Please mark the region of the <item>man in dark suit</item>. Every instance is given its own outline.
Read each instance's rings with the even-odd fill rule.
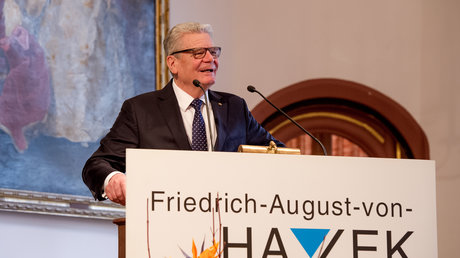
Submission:
[[[269,141],[274,141],[279,146],[285,146],[275,139],[253,118],[244,100],[237,96],[227,93],[208,90],[214,83],[219,64],[218,60],[221,51],[220,47],[214,46],[211,36],[212,32],[211,26],[197,23],[183,23],[172,28],[165,39],[164,46],[167,57],[167,64],[173,78],[162,90],[146,93],[127,100],[123,104],[119,115],[110,131],[101,141],[101,145],[86,163],[82,174],[83,180],[97,199],[102,200],[106,198],[125,206],[126,187],[125,164],[125,148],[169,149],[174,150],[194,150],[237,151],[239,145],[243,144],[252,145],[269,145]],[[192,83],[195,80],[199,81],[209,97],[210,105],[209,114],[203,102],[204,98],[203,91]],[[209,117],[210,125],[205,125],[204,120]],[[200,103],[197,108],[194,103]]]

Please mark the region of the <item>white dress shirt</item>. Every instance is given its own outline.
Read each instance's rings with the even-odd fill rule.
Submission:
[[[194,108],[190,106],[194,98],[177,86],[173,79],[173,89],[177,99],[184,124],[185,130],[189,140],[190,146],[192,142],[192,127],[195,110]],[[202,115],[205,123],[206,133],[208,145],[208,151],[212,151],[211,144],[211,140],[209,130],[207,112],[205,105],[206,104],[204,95],[199,98],[204,102],[201,108]],[[210,115],[209,119],[211,124],[212,135],[214,146],[217,138],[217,132],[211,104],[208,102]],[[206,91],[206,96],[208,96],[208,91]]]

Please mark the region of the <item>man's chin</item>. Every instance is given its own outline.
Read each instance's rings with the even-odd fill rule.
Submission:
[[[215,79],[203,79],[201,80],[200,81],[202,86],[208,88],[209,88],[215,83]]]

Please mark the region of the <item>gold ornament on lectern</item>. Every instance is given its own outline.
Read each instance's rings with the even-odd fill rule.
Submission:
[[[251,153],[258,153],[277,154],[287,154],[300,155],[300,149],[290,148],[277,147],[275,143],[276,142],[270,141],[270,145],[268,146],[264,146],[244,145],[240,145],[238,149],[238,152]]]

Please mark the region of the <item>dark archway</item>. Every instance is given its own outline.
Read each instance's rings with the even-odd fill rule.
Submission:
[[[429,145],[425,134],[420,126],[405,108],[387,96],[367,86],[354,82],[336,79],[314,79],[300,82],[282,89],[268,97],[271,101],[280,107],[300,124],[320,139],[331,153],[334,136],[343,138],[356,145],[369,156],[374,157],[403,158],[429,159]],[[261,102],[251,111],[255,118],[276,137],[282,141],[286,142],[296,138],[303,137],[303,133],[267,103]],[[320,147],[312,143],[312,154],[321,154]]]

